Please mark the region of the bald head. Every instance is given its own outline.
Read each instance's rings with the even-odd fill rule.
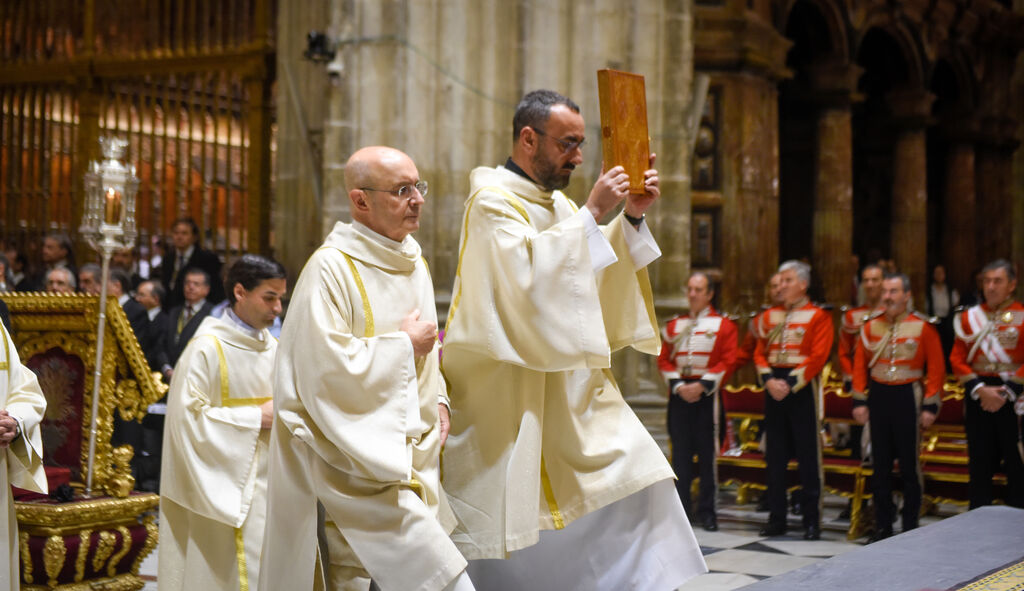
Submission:
[[[420,212],[425,201],[423,195],[413,187],[420,179],[415,164],[407,154],[393,148],[382,146],[373,146],[359,149],[347,161],[345,169],[345,185],[352,205],[351,212],[353,220],[388,238],[400,242],[410,233],[418,229]]]
[[[349,192],[366,187],[379,188],[392,188],[390,187],[381,187],[378,183],[383,177],[387,177],[390,170],[404,162],[413,164],[411,158],[399,150],[385,146],[372,146],[362,148],[353,153],[346,163],[344,174],[346,191]]]

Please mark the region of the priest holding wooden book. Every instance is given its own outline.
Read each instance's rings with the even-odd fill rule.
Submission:
[[[656,170],[643,171],[638,193],[630,193],[631,178],[620,165],[604,170],[580,209],[561,192],[582,160],[585,124],[574,101],[548,89],[527,93],[513,115],[513,153],[503,166],[474,169],[461,232],[460,255],[446,331],[442,371],[450,388],[452,423],[443,463],[443,484],[459,523],[451,537],[470,562],[469,573],[479,589],[671,590],[707,569],[673,485],[673,473],[664,455],[623,398],[609,368],[611,353],[626,346],[657,356],[660,343],[646,267],[661,254],[643,215],[660,193]],[[623,210],[604,227],[597,224],[623,202]]]

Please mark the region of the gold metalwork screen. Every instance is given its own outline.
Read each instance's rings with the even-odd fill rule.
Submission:
[[[138,206],[139,245],[152,245],[154,239],[167,235],[175,218],[192,215],[204,233],[206,245],[229,257],[244,251],[266,252],[269,239],[273,65],[272,0],[16,0],[0,1],[0,207],[4,236],[31,248],[46,231],[63,230],[75,235],[81,213],[81,179],[88,163],[98,157],[98,137],[113,134],[129,140],[129,157],[140,179]]]

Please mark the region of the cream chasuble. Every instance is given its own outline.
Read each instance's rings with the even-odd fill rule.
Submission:
[[[261,404],[271,399],[271,377],[277,342],[266,329],[259,332],[259,339],[244,333],[227,318],[205,318],[178,361],[168,394],[161,476],[159,567],[160,591],[229,590],[255,588],[259,571],[266,506],[266,486],[269,430],[261,430]]]
[[[48,490],[46,477],[42,463],[42,445],[39,425],[45,412],[46,402],[34,373],[22,365],[14,344],[4,326],[0,323],[0,401],[0,409],[4,409],[20,422],[21,435],[0,452],[0,526],[5,544],[0,560],[0,591],[17,591],[20,587],[17,521],[11,491],[11,485],[45,494]]]
[[[543,191],[527,179],[504,168],[476,168],[471,175],[471,197],[467,200],[460,246],[460,257],[444,344],[443,371],[450,388],[453,427],[444,454],[444,486],[459,523],[452,537],[468,559],[503,558],[538,541],[540,529],[561,529],[579,518],[674,476],[661,450],[623,399],[610,370],[610,353],[627,345],[656,356],[660,343],[646,269],[637,269],[624,232],[634,232],[620,217],[601,229],[618,260],[596,272],[592,263],[585,220],[563,193]],[[683,518],[683,533],[693,538]]]
[[[399,328],[404,317],[417,308],[422,320],[436,321],[432,282],[418,244],[410,235],[400,244],[371,233],[369,229],[339,222],[306,264],[296,285],[282,332],[275,377],[276,415],[272,435],[268,514],[261,590],[312,589],[316,548],[316,501],[323,503],[328,523],[349,545],[352,554],[383,591],[440,590],[467,566],[447,534],[454,523],[439,485],[438,403],[445,400],[436,349],[424,358],[414,358],[411,340]]]

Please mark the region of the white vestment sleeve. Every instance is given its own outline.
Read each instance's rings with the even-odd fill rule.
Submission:
[[[583,223],[585,229],[588,249],[590,253],[591,263],[592,269],[597,272],[614,263],[618,260],[613,249],[601,231],[599,226],[594,219],[592,214],[585,208],[578,211],[575,215],[580,217]]]
[[[634,228],[623,216],[619,216],[624,236],[635,270],[642,269],[661,256],[662,253],[649,229],[645,218],[638,228]]]
[[[5,451],[8,461],[8,484],[37,492],[45,493],[48,489],[45,473],[42,467],[42,458],[43,450],[39,425],[45,412],[46,402],[34,373],[22,365],[15,348],[12,342],[8,349],[11,358],[7,359],[9,371],[6,402],[1,406],[17,419],[21,427],[21,436],[10,444]]]

